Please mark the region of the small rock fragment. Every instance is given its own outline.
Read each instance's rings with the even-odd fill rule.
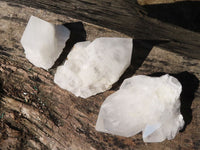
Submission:
[[[80,42],[75,45],[72,50],[69,54],[67,59],[63,66],[58,67],[55,75],[54,82],[62,88],[67,90],[78,96],[85,98],[89,97],[98,93],[103,92],[111,88],[113,83],[115,83],[124,72],[130,64],[131,60],[132,52],[132,39],[128,38],[98,38],[91,42],[88,41],[84,42]]]
[[[21,39],[21,43],[23,47],[25,50],[26,58],[33,64],[38,67],[40,67],[47,70],[52,67],[62,51],[65,46],[66,41],[68,40],[70,36],[70,32],[67,28],[62,25],[55,25],[47,22],[39,18],[32,16],[31,16]]]
[[[180,113],[180,94],[182,90],[182,87],[179,81],[175,78],[167,74],[160,77],[151,77],[142,75],[134,76],[130,78],[125,80],[118,91],[110,95],[104,102],[101,107],[96,125],[96,131],[104,132],[127,137],[133,136],[142,131],[143,133],[143,138],[144,142],[160,142],[166,139],[170,140],[174,138],[180,129],[182,129],[184,122],[182,115]]]

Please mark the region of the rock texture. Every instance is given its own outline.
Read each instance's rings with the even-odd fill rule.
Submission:
[[[178,28],[171,30],[170,25],[166,26],[159,22],[159,29],[142,18],[143,22],[134,20],[136,8],[131,9],[128,2],[133,2],[133,0],[124,1],[120,0],[83,0],[69,0],[65,1],[41,0],[30,1],[24,0],[1,0],[0,3],[0,148],[14,150],[50,150],[55,149],[66,150],[70,149],[93,150],[128,150],[132,149],[137,150],[196,150],[200,148],[199,142],[200,136],[200,89],[198,83],[200,79],[200,61],[191,57],[188,54],[198,57],[198,53],[192,50],[196,49],[199,50],[199,34],[188,31]],[[67,24],[71,32],[80,33],[80,28],[85,30],[86,35],[86,40],[92,41],[98,37],[123,37],[134,38],[115,31],[85,22],[83,20],[91,21],[100,23],[104,22],[127,33],[133,33],[139,35],[149,35],[149,37],[156,37],[161,34],[177,41],[180,46],[179,48],[171,46],[170,51],[154,46],[156,42],[141,40],[137,40],[133,39],[134,53],[134,60],[119,81],[114,85],[112,89],[84,100],[75,96],[69,92],[58,87],[53,81],[54,75],[56,68],[52,68],[48,71],[37,67],[30,63],[26,58],[20,40],[24,30],[31,15],[37,16],[42,19],[55,24]],[[144,143],[142,140],[142,135],[138,134],[130,138],[111,135],[95,131],[95,126],[100,107],[104,100],[111,94],[117,90],[123,80],[134,75],[143,74],[148,75],[159,72],[172,73],[176,75],[183,87],[183,92],[181,95],[181,110],[186,124],[183,130],[172,140],[166,140],[161,143]],[[80,21],[67,16],[72,14],[75,14]],[[179,54],[174,51],[174,48],[186,53]],[[77,38],[81,34],[72,34]],[[133,22],[138,24],[138,26],[133,26]],[[182,31],[179,35],[176,31]],[[148,25],[146,28],[142,25]],[[163,43],[164,46],[169,43]],[[177,37],[182,39],[177,40]]]
[[[68,29],[62,25],[54,25],[36,17],[32,16],[31,16],[21,39],[21,43],[22,45],[25,50],[26,58],[33,64],[38,67],[40,67],[47,70],[52,67],[62,51],[65,46],[66,41],[69,39],[70,33],[69,29]]]
[[[180,113],[180,96],[182,89],[180,82],[175,78],[168,75],[164,75],[160,77],[152,77],[139,75],[125,80],[122,84],[119,90],[108,97],[104,102],[101,107],[101,108],[96,125],[96,130],[99,131],[127,137],[130,137],[142,131],[143,133],[143,138],[144,142],[161,142],[167,139],[169,140],[174,138],[179,130],[183,127],[184,124],[183,117]]]
[[[200,1],[198,0],[137,0],[140,5],[148,5],[161,4],[165,4],[178,2],[187,1]]]
[[[113,83],[115,83],[129,66],[131,62],[132,52],[132,38],[110,38],[98,38],[94,40],[91,44],[90,41],[77,43],[69,54],[67,59],[64,65],[59,67],[56,72],[54,80],[60,87],[69,91],[76,95],[81,97],[86,98],[91,96],[105,91],[111,88]]]

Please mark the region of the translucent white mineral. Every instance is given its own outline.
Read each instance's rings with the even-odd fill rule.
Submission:
[[[69,54],[67,59],[63,66],[58,67],[55,75],[54,82],[62,88],[67,90],[78,96],[85,98],[96,94],[104,91],[110,89],[113,83],[115,83],[124,72],[130,64],[131,60],[132,50],[132,39],[128,38],[98,38],[91,42],[88,41],[84,42],[80,42],[75,45],[72,50]]]
[[[66,42],[69,38],[70,34],[70,32],[67,28],[62,25],[55,25],[33,16],[31,16],[21,39],[21,43],[22,45],[25,50],[26,58],[33,64],[38,67],[39,67],[43,68],[47,70],[52,67],[55,62],[61,53],[64,47]]]
[[[167,74],[160,77],[151,77],[142,75],[134,76],[130,78],[125,80],[118,91],[110,95],[104,102],[101,107],[96,125],[96,130],[99,131],[127,137],[132,136],[142,131],[143,133],[143,138],[144,142],[160,142],[166,139],[170,140],[174,138],[178,132],[184,125],[184,121],[182,116],[180,113],[180,102],[179,98],[182,90],[182,87],[179,81],[175,78]]]

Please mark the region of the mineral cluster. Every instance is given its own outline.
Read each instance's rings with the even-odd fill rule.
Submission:
[[[85,98],[89,97],[98,93],[103,92],[111,88],[113,83],[115,83],[124,72],[130,64],[131,60],[132,52],[132,39],[128,38],[112,38],[106,37],[108,38],[97,38],[92,42],[88,41],[84,42],[80,42],[75,45],[69,54],[66,61],[63,66],[58,67],[55,76],[54,80],[56,84],[57,84],[62,88],[67,90],[78,96]]]
[[[178,132],[184,125],[184,121],[182,116],[180,112],[180,94],[182,90],[182,87],[179,81],[175,78],[167,74],[160,77],[151,77],[142,75],[134,76],[130,78],[125,80],[118,91],[110,95],[104,102],[101,107],[96,125],[96,130],[99,131],[127,137],[133,136],[142,131],[143,133],[143,138],[144,142],[160,142],[166,139],[170,140],[174,138]]]

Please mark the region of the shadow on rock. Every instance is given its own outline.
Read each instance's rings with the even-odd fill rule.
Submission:
[[[165,4],[149,5],[143,6],[146,10],[148,12],[148,16],[151,17],[152,17],[165,22],[183,27],[184,28],[198,32],[200,32],[200,21],[199,23],[200,17],[200,2],[193,2],[189,1],[187,2],[178,2],[169,4]]]
[[[194,99],[195,93],[197,90],[199,86],[199,81],[197,77],[191,73],[190,73],[186,71],[178,74],[171,74],[169,75],[173,76],[179,80],[179,81],[182,85],[182,92],[180,98],[181,102],[181,106],[180,111],[181,109],[181,115],[182,113],[185,123],[185,124],[182,130],[180,131],[182,132],[184,131],[188,124],[190,124],[192,120],[192,111],[191,106]],[[149,76],[158,77],[167,73],[154,73]]]
[[[65,61],[63,60],[66,60],[68,54],[74,45],[75,44],[78,42],[85,41],[86,39],[86,32],[84,28],[84,24],[83,26],[82,22],[76,22],[74,23],[70,23],[62,24],[69,29],[71,33],[70,34],[70,38],[67,40],[66,45],[59,57],[56,61],[52,68],[52,69],[55,68],[60,65]]]
[[[4,93],[3,88],[3,82],[0,78],[0,99],[2,97]]]

